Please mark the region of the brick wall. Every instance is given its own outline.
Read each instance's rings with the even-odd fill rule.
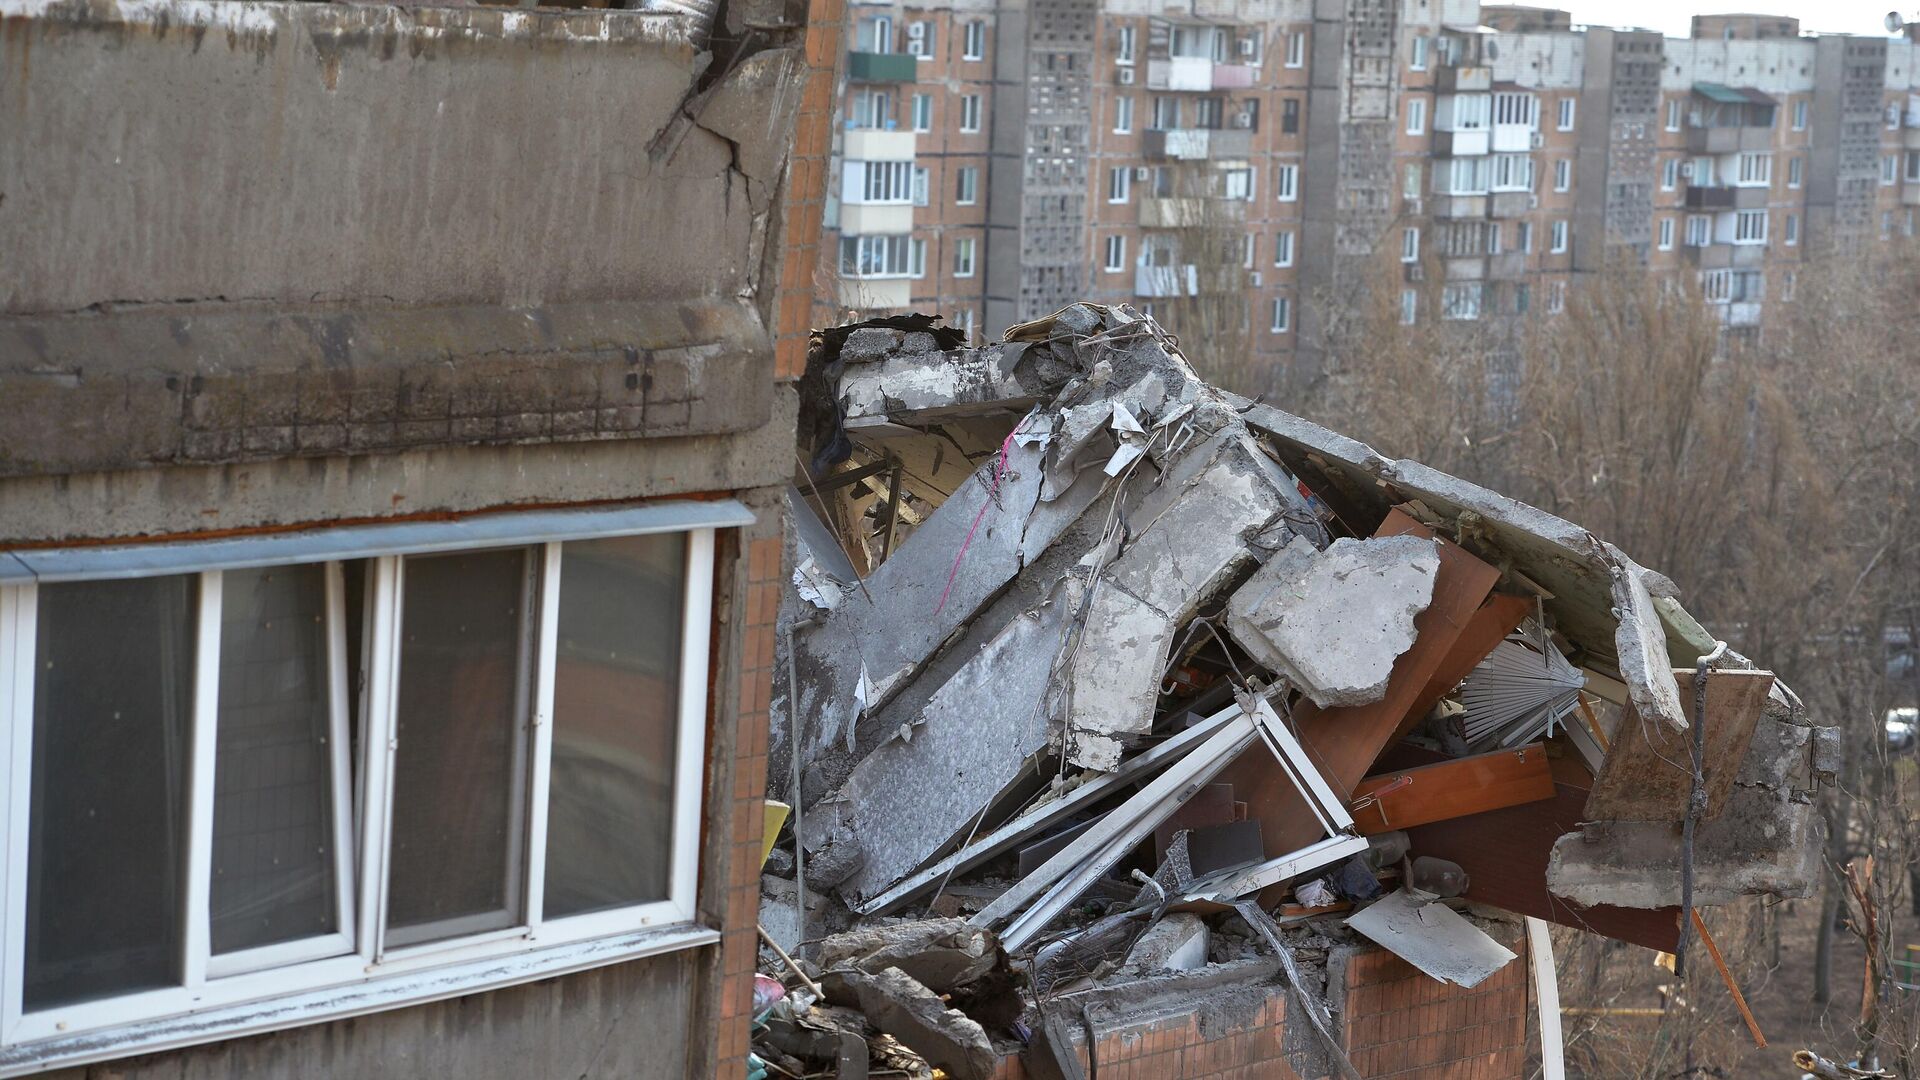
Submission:
[[[820,246],[835,109],[834,92],[846,0],[809,0],[801,103],[797,116],[783,211],[785,236],[775,318],[775,370],[777,379],[797,379],[804,373],[809,332],[814,326],[834,323],[831,304],[816,306],[816,297],[831,297],[832,289],[815,278],[822,263]]]
[[[1415,1080],[1518,1080],[1525,1075],[1529,998],[1524,936],[1517,927],[1494,936],[1522,956],[1471,991],[1435,981],[1388,952],[1370,948],[1345,950],[1333,959],[1335,974],[1344,971],[1345,1049],[1362,1077]],[[1193,1011],[1096,1025],[1100,1080],[1215,1080],[1301,1080],[1282,1052],[1288,1003],[1286,991],[1275,983],[1252,1015],[1226,1023],[1206,1015],[1213,1003],[1197,995]],[[1022,1080],[1029,1076],[1015,1057],[1003,1060],[993,1080]],[[1087,1059],[1084,1046],[1078,1047],[1083,1067]]]
[[[748,1047],[753,976],[757,962],[757,927],[771,682],[776,615],[782,590],[782,538],[777,535],[750,540],[745,544],[746,586],[739,609],[745,614],[737,693],[737,733],[731,797],[732,842],[728,861],[727,910],[721,948],[721,990],[717,1057],[720,1077],[741,1076]]]

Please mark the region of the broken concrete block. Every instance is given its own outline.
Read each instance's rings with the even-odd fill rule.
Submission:
[[[892,1036],[956,1080],[988,1080],[997,1065],[997,1057],[983,1027],[962,1012],[948,1008],[935,993],[895,967],[871,975],[851,967],[828,970],[820,980],[829,1001],[857,1006],[875,1028]]]
[[[808,889],[806,933],[803,933],[798,906],[798,889],[795,881],[764,874],[761,880],[761,903],[759,911],[759,925],[775,943],[790,954],[798,955],[802,943],[810,934],[816,936],[824,930],[830,906],[826,897]]]
[[[1395,661],[1414,643],[1414,620],[1431,602],[1439,561],[1435,543],[1417,536],[1394,536],[1359,540],[1340,538],[1322,552],[1304,538],[1292,540],[1229,598],[1227,626],[1234,639],[1267,668],[1283,676],[1323,708],[1371,704],[1384,698]]]
[[[1187,971],[1206,966],[1210,936],[1206,923],[1197,915],[1186,913],[1172,913],[1163,918],[1138,939],[1128,956],[1125,967],[1142,974],[1151,974],[1166,971]]]
[[[919,983],[938,993],[948,993],[983,978],[1001,964],[1005,957],[994,934],[956,917],[869,926],[826,938],[817,944],[815,955],[822,967],[855,967],[872,975],[895,966]]]
[[[848,363],[864,363],[884,359],[900,348],[904,334],[900,331],[883,327],[863,327],[850,333],[841,348],[839,358]]]

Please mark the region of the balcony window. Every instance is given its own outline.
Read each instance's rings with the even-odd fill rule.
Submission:
[[[1689,184],[1693,187],[1709,187],[1716,186],[1716,163],[1714,157],[1696,157],[1692,162],[1689,178]]]
[[[1719,304],[1756,302],[1763,299],[1764,287],[1764,273],[1756,270],[1719,269],[1703,272],[1701,276],[1702,296],[1706,303]]]
[[[1443,184],[1441,194],[1460,195],[1483,195],[1488,193],[1492,170],[1490,159],[1482,156],[1447,159],[1437,176]]]
[[[860,90],[855,93],[850,118],[850,126],[856,129],[871,130],[891,130],[895,124],[892,109],[892,96],[889,92],[873,90]]]
[[[14,762],[6,902],[20,917],[5,945],[5,1051],[14,1065],[51,1066],[80,1041],[131,1052],[149,1038],[177,1039],[189,1027],[133,1028],[192,1014],[190,1039],[236,1032],[281,1009],[306,1021],[340,1013],[334,997],[405,1005],[640,955],[640,932],[680,925],[679,943],[691,941],[699,834],[714,530],[707,528],[494,547],[318,561],[0,586],[0,653],[9,659],[0,726]],[[153,551],[191,567],[191,544]]]
[[[1275,168],[1277,200],[1283,202],[1292,202],[1298,200],[1298,166],[1293,164],[1283,164]]]
[[[1685,244],[1689,247],[1704,247],[1712,242],[1712,219],[1704,215],[1691,215],[1686,220]]]
[[[1218,96],[1200,97],[1196,103],[1196,126],[1202,129],[1217,130],[1224,126],[1224,100]]]
[[[1442,315],[1445,320],[1470,321],[1479,319],[1481,309],[1483,288],[1481,283],[1447,285],[1442,292]]]
[[[1179,58],[1207,59],[1217,63],[1225,63],[1229,60],[1230,38],[1225,28],[1213,26],[1185,24],[1171,26],[1169,41],[1169,56]]]
[[[886,235],[882,236],[842,236],[840,240],[841,249],[840,272],[847,277],[879,279],[913,277],[913,250],[908,235]]]
[[[1538,126],[1538,98],[1531,93],[1501,92],[1493,95],[1493,123],[1500,125],[1520,126],[1530,130],[1536,130]]]
[[[1492,116],[1492,94],[1455,94],[1440,96],[1435,126],[1439,130],[1457,132],[1485,131],[1489,129]]]
[[[1771,181],[1771,165],[1772,157],[1770,153],[1758,153],[1744,152],[1738,155],[1737,166],[1738,186],[1768,186]]]
[[[909,205],[912,198],[912,164],[908,162],[876,162],[848,161],[844,163],[845,182],[842,189],[842,202],[855,205]]]
[[[1764,210],[1742,210],[1735,213],[1733,243],[1739,244],[1762,245],[1766,243],[1768,232],[1768,213]]]
[[[962,60],[967,61],[978,61],[984,58],[986,27],[984,21],[974,20],[965,23],[963,27],[963,47]]]
[[[1530,155],[1523,153],[1503,153],[1493,155],[1491,189],[1495,191],[1514,192],[1529,192],[1534,188],[1533,163]]]
[[[893,24],[889,16],[877,16],[860,19],[857,25],[856,38],[856,49],[879,54],[891,54],[894,50]]]
[[[1222,174],[1222,194],[1224,198],[1232,200],[1249,201],[1254,197],[1255,185],[1255,173],[1251,167],[1225,169]]]
[[[1180,98],[1168,96],[1154,96],[1152,100],[1151,130],[1162,131],[1174,130],[1180,127],[1181,113]]]

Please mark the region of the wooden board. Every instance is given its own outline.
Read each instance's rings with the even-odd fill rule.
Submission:
[[[1416,640],[1395,662],[1383,700],[1366,705],[1323,709],[1305,700],[1293,710],[1293,730],[1337,797],[1349,798],[1356,784],[1366,776],[1479,608],[1499,577],[1498,571],[1451,542],[1442,539],[1432,602],[1415,618]],[[1322,839],[1324,830],[1264,745],[1254,745],[1219,777],[1249,802],[1249,817],[1259,820],[1268,857],[1280,857]],[[1382,523],[1377,536],[1410,535],[1434,538],[1434,532],[1397,509]]]
[[[1462,758],[1410,769],[1379,773],[1363,779],[1354,790],[1351,811],[1360,834],[1371,835],[1554,798],[1557,792],[1544,744],[1535,744]]]
[[[1691,731],[1673,731],[1662,723],[1642,723],[1630,704],[1610,736],[1610,746],[1585,811],[1591,820],[1648,821],[1681,821],[1684,815],[1690,789]],[[1707,803],[1702,820],[1711,820],[1721,814],[1775,680],[1772,672],[1725,670],[1712,672],[1708,679],[1703,763]],[[1694,671],[1674,668],[1673,675],[1690,720],[1692,715]]]

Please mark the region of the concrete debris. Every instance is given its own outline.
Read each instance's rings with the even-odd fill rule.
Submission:
[[[1365,705],[1383,699],[1395,660],[1414,643],[1414,618],[1430,604],[1439,563],[1434,543],[1411,535],[1360,540],[1339,538],[1323,551],[1301,537],[1270,558],[1230,599],[1228,625],[1236,641],[1267,668],[1284,677],[1321,707]]]
[[[1814,794],[1835,772],[1839,744],[1771,674],[1735,655],[1710,674],[1702,723],[1709,760],[1692,852],[1681,851],[1692,672],[1671,665],[1711,651],[1715,638],[1682,607],[1672,583],[1575,524],[1206,384],[1159,325],[1130,308],[1077,304],[974,349],[927,316],[904,316],[816,332],[801,389],[805,462],[791,492],[793,589],[781,610],[770,793],[804,809],[805,883],[828,894],[806,924],[853,930],[799,947],[821,971],[828,1002],[777,1003],[791,1045],[885,1062],[920,1057],[955,1076],[984,1076],[995,1067],[994,1039],[1046,1046],[1045,1069],[1071,1075],[1085,1002],[1125,985],[1191,994],[1237,963],[1284,975],[1296,997],[1301,1075],[1351,1074],[1321,993],[1328,940],[1359,942],[1336,925],[1351,900],[1350,928],[1438,979],[1471,988],[1515,955],[1446,904],[1450,898],[1668,946],[1668,907],[1690,858],[1696,904],[1809,892],[1821,849]],[[770,876],[764,888],[797,913],[796,884]],[[1282,933],[1321,943],[1295,950]]]

